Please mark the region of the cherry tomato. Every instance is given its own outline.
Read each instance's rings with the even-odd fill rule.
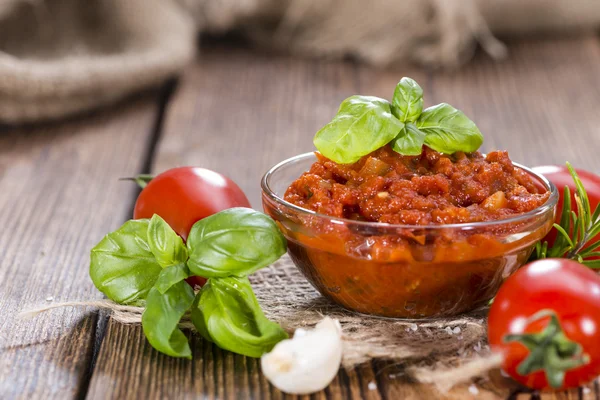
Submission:
[[[560,195],[559,201],[557,207],[556,223],[560,223],[561,213],[563,205],[564,191],[564,187],[568,186],[571,192],[572,207],[576,210],[576,205],[574,195],[576,188],[572,177],[568,169],[564,166],[539,166],[533,168],[533,171],[544,176],[556,186],[559,191]],[[600,176],[584,170],[575,169],[580,178],[587,193],[590,203],[592,214],[600,203]],[[553,228],[543,240],[548,242],[550,246],[554,243],[558,232]],[[600,240],[600,234],[595,237],[587,243],[591,244]],[[589,259],[599,259],[593,257]]]
[[[134,219],[150,218],[155,214],[161,216],[185,241],[194,224],[199,220],[223,210],[234,207],[251,207],[249,202],[242,190],[230,179],[216,172],[206,169],[194,167],[180,167],[168,170],[154,177],[141,192],[136,202],[134,210]]]
[[[141,192],[136,202],[134,210],[134,219],[150,218],[155,214],[161,216],[173,229],[176,233],[186,240],[191,228],[197,221],[223,210],[234,207],[251,207],[249,202],[242,190],[230,179],[216,172],[206,169],[194,167],[181,167],[168,170],[154,177]],[[207,282],[204,277],[192,276],[185,280],[194,288],[201,287]]]
[[[190,277],[186,279],[186,281],[194,290],[198,290],[199,288],[203,287],[207,280],[206,278],[198,276],[190,276]]]
[[[526,265],[506,280],[500,289],[491,307],[488,322],[488,337],[492,349],[504,355],[503,368],[511,377],[530,388],[539,390],[548,389],[556,390],[577,387],[591,381],[600,374],[600,276],[593,271],[572,260],[564,259],[543,259]],[[561,369],[566,373],[561,375]]]

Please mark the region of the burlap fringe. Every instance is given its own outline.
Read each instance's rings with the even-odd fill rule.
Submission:
[[[342,326],[344,347],[343,364],[347,369],[374,359],[388,360],[404,365],[408,373],[421,382],[428,383],[435,382],[438,389],[445,391],[455,385],[483,375],[489,370],[499,365],[498,355],[491,355],[486,344],[486,326],[483,312],[477,312],[456,318],[449,318],[424,321],[397,320],[353,313],[333,304],[318,294],[293,265],[290,259],[286,256],[273,265],[255,274],[251,278],[255,293],[267,317],[277,322],[291,333],[297,328],[313,326],[326,315],[339,320]],[[31,318],[54,309],[66,307],[90,307],[110,311],[113,320],[126,324],[140,324],[143,307],[120,305],[108,300],[90,301],[73,301],[51,304],[21,312],[20,318]],[[185,329],[195,330],[188,317],[184,317],[180,325]]]

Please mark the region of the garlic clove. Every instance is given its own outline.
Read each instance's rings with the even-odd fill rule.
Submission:
[[[262,356],[261,361],[262,372],[273,385],[284,392],[292,394],[308,394],[320,391],[329,385],[336,376],[341,364],[342,354],[341,326],[337,320],[326,317],[312,330],[297,329],[292,339],[283,340],[276,345],[271,352]]]

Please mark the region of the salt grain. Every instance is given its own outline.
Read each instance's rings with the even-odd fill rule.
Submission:
[[[455,334],[459,334],[461,331],[460,327],[456,327],[453,329],[453,333]]]
[[[588,387],[583,387],[583,394],[586,395],[591,393],[591,389]]]
[[[45,301],[50,302],[54,300],[54,297],[52,296],[50,296],[45,299],[47,300]]]
[[[476,352],[480,352],[482,348],[481,343],[482,342],[478,342],[477,345],[473,346],[473,347]]]
[[[410,330],[415,331],[419,330],[418,329],[418,325],[414,323],[413,322],[410,326]]]
[[[450,335],[454,334],[453,333],[452,328],[450,327],[446,327],[445,330],[445,332],[449,334]]]
[[[511,376],[502,369],[500,369],[500,372],[502,376],[506,378],[510,377]]]
[[[463,340],[463,335],[458,335],[457,338],[459,340]]]
[[[368,389],[372,391],[377,389],[377,386],[375,382],[373,381],[372,381],[368,383]]]
[[[479,394],[479,391],[477,387],[473,384],[471,385],[470,385],[468,389],[469,391],[472,395],[476,395]]]
[[[390,374],[387,376],[391,379],[395,379],[396,377],[396,375],[394,374]]]

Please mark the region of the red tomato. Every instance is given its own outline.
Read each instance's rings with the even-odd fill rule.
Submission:
[[[216,172],[206,169],[194,167],[181,167],[168,170],[154,177],[141,192],[136,202],[134,210],[134,219],[150,218],[155,214],[161,216],[185,241],[193,225],[197,222],[197,221],[223,210],[234,207],[251,207],[249,202],[242,190],[230,179]],[[205,285],[206,279],[198,276],[192,276],[185,280],[194,288]]]
[[[519,270],[502,285],[491,307],[488,322],[488,337],[492,349],[504,355],[503,369],[517,381],[533,389],[563,389],[577,387],[591,381],[600,374],[600,276],[591,270],[574,261],[565,259],[543,259],[529,264]],[[523,374],[517,370],[528,357],[533,357],[532,352],[520,341],[506,341],[508,335],[517,335],[541,333],[551,324],[552,318],[548,315],[533,321],[532,316],[543,310],[552,310],[564,335],[561,341],[560,335],[546,335],[554,340],[546,344],[546,355],[558,350],[563,352],[563,360],[579,357],[583,365],[571,366],[565,369],[566,373],[560,387],[551,387],[546,374],[546,370],[536,370]],[[547,357],[541,367],[549,367],[551,363]],[[577,343],[580,351],[576,353]]]
[[[572,209],[576,210],[576,205],[574,195],[576,188],[572,177],[568,169],[564,166],[539,166],[533,168],[533,171],[544,176],[556,186],[559,191],[560,196],[557,208],[556,222],[560,224],[561,213],[564,195],[564,187],[568,186],[571,192]],[[581,180],[589,198],[592,214],[600,203],[600,176],[584,170],[576,169],[577,174]],[[550,246],[555,242],[557,231],[553,228],[543,240],[548,242]],[[598,235],[593,239],[588,243],[594,243],[600,240],[600,235]],[[590,258],[594,260],[599,258]]]
[[[155,214],[161,216],[185,241],[194,223],[199,220],[223,210],[235,207],[251,207],[249,202],[242,190],[230,179],[216,172],[206,169],[194,167],[180,167],[168,170],[154,177],[141,192],[136,202],[134,210],[134,219],[150,218]]]
[[[198,290],[199,288],[203,287],[207,280],[206,278],[198,276],[190,276],[190,277],[186,279],[186,281],[194,290]]]

